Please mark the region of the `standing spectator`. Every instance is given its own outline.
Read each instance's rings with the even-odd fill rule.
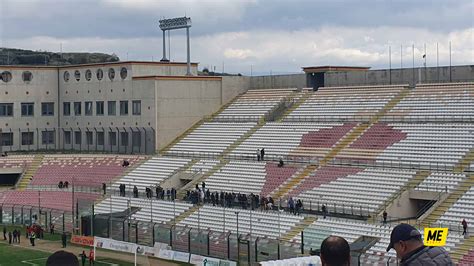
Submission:
[[[387,210],[384,210],[383,215],[383,223],[386,224],[387,223],[387,219],[388,215],[386,211]]]
[[[301,210],[303,206],[302,201],[299,199],[298,198],[296,205],[296,213],[294,214],[300,215]]]
[[[327,209],[324,203],[322,206],[322,208],[323,218],[326,219]]]
[[[171,193],[169,187],[166,192],[168,202],[170,199],[170,197]]]
[[[203,180],[201,186],[202,184],[202,190],[205,191],[205,185],[206,185],[204,181]]]
[[[263,147],[260,151],[260,156],[262,161],[264,161],[264,158],[265,152]]]
[[[87,256],[85,252],[85,250],[83,250],[83,252],[79,255],[81,258],[82,266],[85,266],[85,261],[86,263]]]
[[[257,161],[260,161],[261,156],[261,152],[258,148],[257,150]]]
[[[102,186],[103,194],[106,195],[106,183],[102,183]]]
[[[8,240],[9,244],[12,244],[12,232],[8,232]]]
[[[12,243],[16,243],[17,241],[17,232],[15,228],[12,233],[13,239]]]
[[[91,247],[89,254],[89,265],[94,265],[94,258],[95,260],[94,256],[94,252],[92,248]]]
[[[68,180],[67,182],[66,180],[64,183],[64,188],[66,188],[67,189],[69,184]]]
[[[283,167],[284,165],[284,163],[281,157],[279,160],[278,167]]]
[[[63,232],[61,236],[62,243],[62,247],[65,248],[66,248],[67,242],[67,236],[65,232]]]
[[[135,185],[133,189],[134,198],[138,198],[138,189],[136,185]]]
[[[288,207],[291,214],[295,214],[295,206],[294,201],[292,197],[290,197],[288,201]]]
[[[7,230],[5,224],[3,227],[3,232],[4,240],[7,240]]]
[[[463,223],[461,223],[463,227],[463,235],[466,235],[467,234],[467,230],[468,226],[467,222],[464,218],[462,222]]]

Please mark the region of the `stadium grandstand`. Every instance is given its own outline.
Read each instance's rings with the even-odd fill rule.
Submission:
[[[384,70],[350,67],[307,67],[304,74],[294,75],[292,87],[284,76],[275,76],[270,84],[260,77],[221,76],[199,76],[196,63],[191,64],[192,76],[186,75],[186,63],[140,62],[131,61],[58,67],[0,66],[0,94],[2,98],[0,105],[0,184],[0,224],[39,224],[47,228],[54,224],[56,230],[117,240],[153,247],[158,243],[174,251],[254,265],[261,261],[292,258],[317,253],[322,241],[329,235],[342,236],[350,243],[353,262],[363,265],[397,265],[395,250],[387,251],[391,229],[400,222],[410,223],[422,232],[428,227],[448,227],[449,231],[445,247],[457,265],[474,265],[474,237],[463,234],[462,219],[474,225],[474,66],[439,67],[414,71],[402,69]]]

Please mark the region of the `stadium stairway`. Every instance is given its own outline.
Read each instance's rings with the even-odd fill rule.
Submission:
[[[177,191],[177,198],[179,199],[183,199],[185,195],[187,190],[191,190],[194,189],[195,185],[198,184],[206,179],[218,171],[225,165],[230,161],[222,159],[221,159],[219,163],[213,166],[210,170],[206,172],[206,174],[199,176],[185,185]]]
[[[203,205],[194,205],[194,206],[183,212],[179,215],[175,217],[175,218],[168,222],[168,224],[175,225],[179,223],[191,215],[195,212],[199,210],[202,206]]]
[[[405,87],[380,110],[375,116],[371,118],[370,123],[372,124],[378,122],[379,119],[389,112],[402,100],[408,95],[410,91],[410,87]]]
[[[265,124],[263,117],[256,125],[246,132],[246,133],[236,140],[223,151],[220,157],[220,159],[224,158],[225,156],[229,154],[237,147],[241,144],[258,130]]]
[[[415,176],[408,181],[406,185],[400,188],[400,190],[399,190],[386,200],[384,204],[380,205],[380,206],[372,215],[373,219],[369,220],[374,223],[375,223],[379,222],[375,219],[378,217],[381,217],[386,207],[397,198],[404,192],[408,190],[416,188],[416,187],[424,181],[427,177],[431,175],[431,171],[424,170],[420,170],[416,172]]]
[[[288,192],[299,184],[311,173],[315,171],[318,167],[317,165],[309,164],[301,171],[296,174],[291,178],[284,183],[273,192],[270,195],[272,198],[277,199],[288,193]]]
[[[275,120],[278,122],[281,122],[292,112],[296,109],[308,99],[312,94],[312,92],[311,91],[308,91],[304,92],[295,92],[287,98],[290,99],[294,99],[296,100],[295,103],[282,114],[279,119]]]
[[[474,160],[474,148],[472,148],[458,163],[454,168],[453,172],[456,173],[461,173],[466,170]]]
[[[452,257],[454,263],[456,264],[459,263],[459,262],[463,256],[467,255],[470,251],[474,249],[474,236],[470,236],[470,237],[465,239],[461,244],[455,246],[455,249],[450,252],[451,254],[451,259]]]
[[[423,226],[428,227],[432,224],[435,224],[438,219],[461,197],[474,185],[474,174],[471,174],[469,177],[459,183],[458,187],[454,190],[451,193],[439,206],[423,219],[422,224]]]
[[[31,181],[33,177],[34,176],[41,165],[44,155],[42,154],[36,154],[32,162],[28,167],[24,174],[22,175],[21,180],[18,181],[18,184],[17,189],[21,191],[25,190]]]
[[[111,185],[110,184],[112,184],[118,181],[123,177],[124,177],[147,161],[152,157],[148,156],[146,158],[141,160],[137,162],[131,166],[127,167],[127,168],[122,174],[117,176],[107,184],[108,188],[108,189],[112,189]]]
[[[301,232],[310,225],[317,220],[317,217],[313,216],[308,216],[303,219],[303,220],[296,224],[288,231],[283,235],[281,236],[280,240],[285,241],[290,241]]]

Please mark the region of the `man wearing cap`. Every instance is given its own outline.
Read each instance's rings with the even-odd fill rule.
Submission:
[[[401,259],[400,264],[404,266],[447,265],[454,265],[447,251],[441,247],[430,247],[424,246],[420,232],[415,228],[408,224],[398,224],[392,231],[390,239],[390,243],[387,249],[387,253],[391,248],[395,249],[398,258]]]

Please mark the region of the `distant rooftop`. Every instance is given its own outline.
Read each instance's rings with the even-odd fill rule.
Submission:
[[[370,67],[366,67],[348,66],[311,66],[309,67],[302,67],[303,71],[306,73],[318,73],[336,71],[366,71],[370,69]]]

